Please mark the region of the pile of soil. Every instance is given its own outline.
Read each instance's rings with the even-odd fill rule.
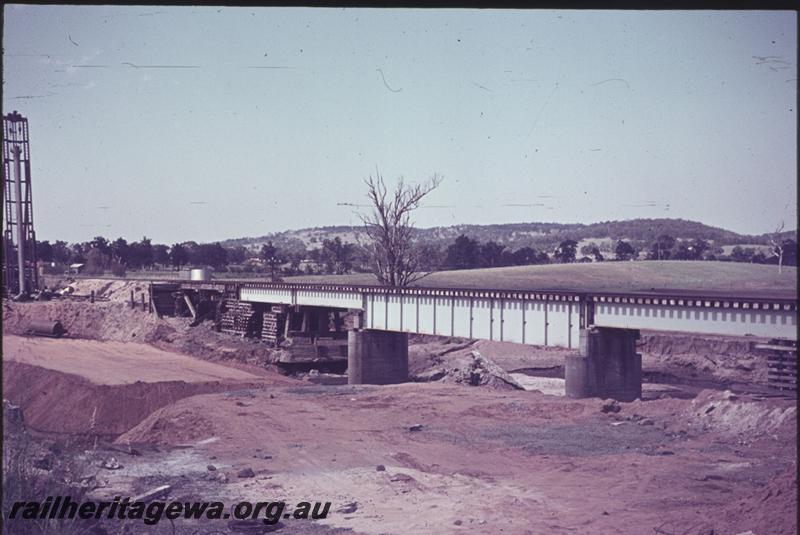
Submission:
[[[409,375],[414,381],[423,382],[437,381],[488,387],[498,389],[519,389],[523,388],[513,376],[515,371],[532,375],[555,376],[563,376],[564,356],[572,351],[560,348],[548,348],[503,342],[442,337],[417,336],[410,339],[409,352]]]
[[[176,445],[196,442],[216,436],[220,434],[213,420],[204,416],[204,411],[198,411],[178,405],[179,406],[169,406],[154,412],[116,439],[116,444],[141,444]]]
[[[189,383],[177,381],[105,385],[93,383],[79,376],[14,361],[4,361],[3,366],[3,396],[22,408],[26,426],[37,431],[113,438],[133,427],[159,408],[172,404],[180,399],[199,394],[225,391],[234,388],[254,388],[263,387],[265,383],[255,381],[251,383],[239,382],[234,386],[229,382],[218,381]]]
[[[742,398],[727,391],[704,390],[693,400],[686,412],[687,420],[727,437],[751,438],[775,435],[779,433],[791,435],[795,434],[797,412],[796,401],[778,400],[771,403],[767,401],[759,401]]]
[[[430,368],[413,376],[415,381],[440,381],[446,383],[462,384],[472,386],[481,386],[496,389],[524,389],[522,385],[493,361],[485,357],[478,351],[473,349],[466,355],[452,356],[447,362]]]
[[[637,422],[643,419],[654,421],[672,433],[696,435],[712,435],[721,443],[727,443],[754,448],[772,448],[779,443],[789,444],[793,447],[792,458],[796,458],[797,434],[797,405],[795,399],[778,397],[763,397],[756,395],[738,395],[728,391],[705,389],[691,399],[665,398],[646,401],[639,400],[619,404],[620,409],[615,418]]]

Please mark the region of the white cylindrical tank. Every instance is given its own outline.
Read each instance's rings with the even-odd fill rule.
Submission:
[[[207,281],[211,280],[211,270],[207,268],[194,268],[196,269],[191,269],[190,274],[190,281]]]

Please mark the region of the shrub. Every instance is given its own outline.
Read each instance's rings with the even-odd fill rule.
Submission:
[[[113,275],[120,277],[124,277],[126,274],[126,265],[122,263],[115,260],[111,264],[111,271]]]
[[[9,519],[9,514],[15,502],[24,501],[40,501],[49,496],[69,496],[73,501],[80,502],[85,498],[88,488],[86,483],[94,479],[97,474],[89,475],[89,463],[69,453],[69,448],[54,443],[48,450],[33,441],[27,433],[23,431],[19,433],[4,433],[3,476],[3,534],[74,534],[86,532],[87,522],[77,517],[70,519],[21,519],[18,512],[16,519]]]

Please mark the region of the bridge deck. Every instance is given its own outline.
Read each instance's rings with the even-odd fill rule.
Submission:
[[[797,339],[797,301],[795,297],[758,294],[751,292],[691,291],[604,291],[600,292],[488,289],[419,286],[400,288],[371,285],[293,283],[275,283],[242,280],[236,281],[181,282],[181,288],[236,292],[240,300],[265,303],[355,309],[363,310],[365,327],[381,330],[462,337],[577,348],[580,329],[589,326],[688,332],[693,333]]]
[[[712,289],[708,290],[676,289],[642,289],[610,288],[594,291],[582,289],[569,289],[561,287],[543,287],[512,285],[496,285],[488,284],[481,288],[452,285],[440,285],[434,286],[421,284],[405,287],[390,287],[374,284],[354,284],[311,282],[283,282],[277,283],[254,279],[220,279],[211,281],[152,281],[154,285],[178,283],[184,289],[208,289],[222,291],[226,288],[241,288],[286,289],[368,293],[454,295],[465,296],[469,295],[480,296],[489,294],[507,296],[523,295],[528,296],[570,296],[591,298],[600,296],[639,298],[659,298],[689,300],[708,300],[724,302],[754,302],[792,304],[797,305],[797,290],[778,289],[768,290],[728,290]]]

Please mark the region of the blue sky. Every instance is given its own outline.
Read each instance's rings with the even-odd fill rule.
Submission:
[[[385,178],[420,181],[438,172],[445,180],[416,215],[417,226],[545,221],[586,223],[640,217],[681,217],[745,233],[771,232],[783,219],[793,229],[797,215],[796,16],[795,12],[456,10],[187,7],[42,6],[5,5],[3,113],[16,109],[30,120],[36,230],[40,239],[83,241],[97,235],[135,239],[145,235],[158,242],[211,241],[310,226],[359,224],[351,208],[336,203],[365,203],[363,180],[378,168]]]

